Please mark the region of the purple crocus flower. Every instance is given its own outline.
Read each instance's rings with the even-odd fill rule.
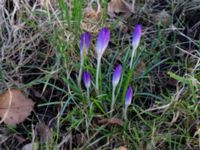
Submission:
[[[133,31],[132,38],[132,51],[130,65],[130,70],[132,68],[133,60],[134,56],[136,52],[136,50],[138,47],[141,39],[142,31],[142,25],[139,24],[135,26],[135,30]]]
[[[88,71],[84,71],[86,72],[83,72],[83,81],[86,88],[89,88],[91,83],[91,75]]]
[[[142,33],[142,26],[143,25],[139,24],[137,25],[136,25],[134,30],[132,34],[132,46],[136,49],[138,46],[139,45]]]
[[[128,107],[131,103],[133,95],[133,91],[131,86],[129,86],[127,92],[126,93],[125,102],[125,106]]]
[[[113,74],[112,83],[114,88],[117,84],[118,84],[122,73],[122,65],[120,64],[116,66],[118,67],[115,68],[115,70]]]
[[[80,52],[82,56],[85,52],[87,55],[90,44],[90,36],[91,38],[90,33],[86,32],[87,33],[83,33],[80,38],[80,46],[79,44],[80,48]]]
[[[108,45],[110,38],[110,32],[108,28],[102,28],[99,33],[98,36],[96,46],[97,57],[100,59]]]

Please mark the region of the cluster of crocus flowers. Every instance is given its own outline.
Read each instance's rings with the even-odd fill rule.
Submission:
[[[96,44],[97,63],[96,74],[96,81],[95,88],[96,86],[97,95],[99,92],[99,79],[101,60],[103,55],[107,47],[110,40],[110,32],[108,28],[102,28],[99,33],[98,36]],[[80,48],[81,64],[78,81],[80,86],[81,76],[83,80],[84,85],[87,90],[87,96],[89,100],[89,89],[91,85],[91,75],[88,71],[84,71],[82,75],[82,69],[84,64],[84,60],[88,52],[89,47],[90,43],[90,35],[89,33],[85,33],[81,35],[80,42]],[[123,69],[121,64],[118,64],[115,69],[113,73],[112,80],[112,101],[110,110],[111,112],[111,116],[114,109],[115,102],[116,100],[115,96],[115,92],[117,85],[118,85],[122,75],[122,71]],[[134,55],[135,57],[136,49],[138,48],[141,38],[142,31],[142,27],[139,23],[139,25],[136,25],[132,35],[132,51],[130,63],[130,70],[132,69],[133,61]],[[127,110],[131,103],[133,96],[133,90],[131,86],[130,84],[127,90],[125,98],[124,115],[125,120],[127,120]]]
[[[90,33],[86,32],[87,33],[83,33],[80,38],[80,43],[79,45],[80,49],[80,53],[81,63],[79,72],[78,83],[80,85],[82,73],[83,66],[84,64],[84,60],[87,54],[88,54],[88,50],[90,45]]]

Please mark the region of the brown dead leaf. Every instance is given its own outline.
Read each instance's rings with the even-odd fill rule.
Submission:
[[[119,147],[114,150],[128,150],[126,147],[122,146]]]
[[[36,129],[36,130],[38,134],[40,137],[41,142],[44,143],[50,143],[52,139],[52,133],[48,126],[43,122],[39,122],[38,124],[37,122]]]
[[[57,2],[57,0],[39,0],[38,2],[40,6],[41,6],[45,8],[53,8],[51,7],[56,6]]]
[[[146,69],[146,65],[145,65],[144,61],[141,61],[136,68],[136,70],[134,72],[134,76],[138,77],[139,76],[143,73],[144,73],[145,69]]]
[[[88,5],[84,10],[84,18],[81,24],[81,27],[82,29],[92,33],[98,33],[99,29],[99,23],[101,20],[103,16],[102,9],[100,4],[98,0],[91,0],[91,1]],[[93,3],[95,3],[97,6],[96,10],[93,6]]]
[[[86,19],[90,19],[90,21],[99,21],[102,15],[102,14],[100,10],[96,10],[89,6],[85,8],[84,11],[84,16]]]
[[[24,121],[30,114],[33,109],[34,103],[31,99],[27,98],[20,90],[12,89],[9,90],[4,93],[5,94],[0,95],[0,116],[2,119],[0,123],[3,122],[8,125],[15,125],[20,123]]]
[[[75,137],[77,145],[81,145],[85,143],[86,142],[86,138],[84,134],[82,133],[78,133],[80,134],[76,134]]]
[[[116,13],[117,14],[121,13],[125,18],[128,18],[134,10],[133,6],[135,5],[133,3],[132,5],[124,0],[111,0],[108,4],[108,15],[112,18],[116,17]]]
[[[162,11],[152,15],[153,19],[153,21],[158,22],[161,24],[159,25],[169,26],[170,25],[171,17],[167,11],[163,10]]]
[[[39,144],[37,143],[31,143],[24,145],[22,149],[23,150],[38,150],[39,148]]]
[[[17,141],[19,144],[20,144],[26,141],[26,140],[28,140],[23,137],[19,135],[14,135],[14,137]]]
[[[166,84],[171,86],[176,87],[178,83],[178,81],[172,78],[169,78],[166,82]]]
[[[123,121],[121,119],[113,117],[114,118],[109,118],[98,120],[97,123],[100,124],[113,125],[123,126]]]

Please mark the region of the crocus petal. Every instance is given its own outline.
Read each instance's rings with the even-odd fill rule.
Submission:
[[[142,25],[138,24],[139,25],[136,25],[132,35],[132,45],[135,50],[138,46],[140,42],[142,31]]]
[[[97,57],[101,57],[103,54],[108,45],[110,38],[110,32],[108,28],[105,28],[101,29],[101,30],[98,35],[96,46]]]
[[[119,82],[122,72],[122,65],[120,64],[118,65],[116,66],[118,67],[116,67],[114,72],[113,75],[112,81],[113,87],[117,85]]]
[[[83,72],[83,81],[86,88],[89,88],[91,83],[91,75],[88,71],[84,71],[86,72]]]
[[[125,101],[125,105],[128,107],[131,103],[133,95],[133,91],[131,86],[129,86],[127,91],[126,94]]]
[[[84,50],[87,55],[90,44],[90,33],[86,32],[87,33],[83,33],[80,38],[80,46],[79,44],[80,48],[80,52],[82,56],[84,52]]]

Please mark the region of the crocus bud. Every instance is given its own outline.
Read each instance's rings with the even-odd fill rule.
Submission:
[[[97,57],[100,59],[108,45],[110,38],[110,32],[108,28],[105,28],[101,29],[98,35],[96,46]]]
[[[84,71],[86,72],[83,72],[83,81],[86,88],[89,88],[91,83],[91,75],[88,71]]]
[[[142,26],[139,24],[135,26],[135,30],[133,31],[132,38],[132,51],[130,63],[130,70],[132,68],[133,60],[135,54],[140,42],[141,38],[142,30]]]
[[[119,82],[122,72],[122,65],[121,64],[117,65],[117,67],[115,69],[115,70],[113,74],[112,83],[113,87],[117,86],[117,85]]]
[[[131,86],[129,86],[127,92],[126,93],[125,102],[125,106],[128,107],[131,103],[133,95],[133,91]]]
[[[134,30],[132,34],[132,43],[133,49],[136,49],[139,45],[141,37],[142,31],[142,25],[138,24],[139,25],[136,25]]]
[[[90,44],[90,33],[86,32],[87,33],[83,33],[80,38],[80,46],[79,44],[80,48],[80,51],[81,55],[89,53],[88,52],[88,51]]]

